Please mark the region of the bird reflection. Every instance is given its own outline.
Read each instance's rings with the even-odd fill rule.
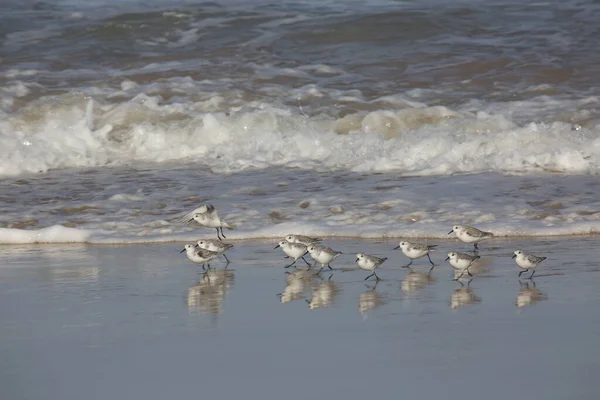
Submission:
[[[532,306],[540,301],[548,299],[546,295],[536,288],[535,282],[532,279],[531,282],[525,282],[519,281],[521,287],[516,299],[516,306],[520,308],[528,306]]]
[[[367,318],[369,313],[373,311],[385,303],[385,299],[383,295],[378,293],[376,290],[377,283],[371,287],[367,291],[360,293],[359,298],[359,306],[358,304],[359,311],[365,320]]]
[[[325,308],[331,306],[336,297],[340,291],[336,283],[330,280],[328,280],[321,283],[314,288],[312,292],[312,296],[310,300],[306,300],[308,304],[310,309]]]
[[[286,286],[281,294],[279,294],[281,303],[288,303],[303,298],[304,292],[310,289],[312,282],[315,277],[314,273],[312,271],[304,269],[297,269],[286,274]]]
[[[188,289],[187,304],[189,312],[199,311],[204,314],[216,315],[222,312],[223,307],[223,303],[228,291],[234,283],[234,274],[232,270],[218,269],[210,269],[203,274],[203,278],[193,286]]]
[[[483,257],[476,260],[467,268],[472,276],[467,276],[469,275],[460,270],[452,269],[453,273],[453,279],[456,280],[460,277],[459,282],[470,282],[471,279],[476,276],[482,274],[489,272],[491,264],[491,257]]]
[[[419,272],[415,272],[411,270],[401,282],[401,289],[404,293],[409,294],[413,294],[417,293],[421,290],[427,285],[433,283],[435,280],[431,274],[428,274]]]
[[[456,309],[467,305],[481,302],[481,299],[477,296],[475,294],[471,288],[467,286],[461,286],[462,287],[458,287],[451,296],[450,300],[451,308]]]

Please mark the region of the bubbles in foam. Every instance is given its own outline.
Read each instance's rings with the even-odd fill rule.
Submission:
[[[37,230],[31,230],[0,228],[0,243],[7,244],[20,244],[43,243],[84,243],[88,241],[92,235],[91,231],[65,227],[60,225],[53,226]]]
[[[89,94],[43,97],[13,112],[6,113],[0,123],[0,175],[13,175],[67,167],[122,165],[137,161],[154,162],[193,160],[221,172],[232,172],[252,167],[289,166],[312,169],[343,169],[357,171],[394,171],[416,175],[467,173],[487,171],[526,172],[543,170],[578,173],[597,173],[600,142],[596,137],[598,125],[584,124],[582,130],[574,131],[570,122],[532,122],[521,124],[510,118],[515,107],[544,112],[561,108],[583,117],[598,102],[562,102],[542,96],[536,101],[495,104],[469,102],[464,109],[432,106],[398,95],[367,101],[360,91],[329,89],[314,84],[302,86],[288,91],[287,105],[262,99],[248,99],[246,93],[235,88],[235,82],[215,81],[195,81],[190,78],[174,78],[143,85],[125,79],[118,90],[103,88],[90,89],[95,100],[92,107]],[[276,97],[286,94],[281,86],[273,85],[265,88],[264,95]],[[29,89],[22,83],[11,88],[12,96],[27,94]],[[297,68],[308,71],[328,70],[319,65]],[[344,113],[337,110],[337,103],[345,103]],[[301,109],[299,99],[308,104]],[[325,104],[317,108],[315,101]]]

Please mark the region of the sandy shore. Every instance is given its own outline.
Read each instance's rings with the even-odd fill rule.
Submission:
[[[429,277],[427,259],[415,261],[413,270],[399,268],[408,262],[400,251],[391,251],[397,242],[353,240],[331,240],[326,243],[346,254],[332,264],[336,270],[316,276],[307,272],[301,260],[297,268],[283,269],[288,261],[270,242],[239,242],[228,255],[232,262],[226,270],[219,262],[208,275],[178,252],[184,244],[120,246],[3,246],[0,255],[0,360],[0,398],[36,400],[210,398],[304,399],[308,397],[356,399],[389,397],[471,399],[592,399],[599,393],[600,353],[598,346],[600,295],[600,269],[597,237],[497,241],[481,244],[481,261],[470,284],[452,281],[452,271],[444,259],[448,251],[470,249],[455,241],[429,241],[440,246],[432,258],[438,265]],[[519,271],[510,256],[515,247],[547,257],[532,280],[516,278]],[[357,251],[390,257],[377,273],[384,279],[377,284],[363,280],[369,273],[358,270],[354,262]]]

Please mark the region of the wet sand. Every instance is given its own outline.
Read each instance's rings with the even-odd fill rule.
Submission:
[[[206,276],[179,251],[183,243],[124,246],[3,246],[0,252],[0,398],[8,400],[153,399],[177,398],[230,399],[241,398],[276,399],[334,398],[355,399],[393,397],[468,399],[593,399],[600,393],[600,358],[599,337],[600,284],[599,239],[592,236],[554,239],[498,240],[481,244],[481,263],[473,271],[475,276],[470,284],[452,281],[452,269],[443,261],[448,251],[469,251],[469,246],[453,241],[429,241],[440,246],[432,258],[438,265],[428,277],[428,259],[416,260],[411,271],[400,267],[408,262],[392,241],[328,240],[327,244],[346,253],[332,264],[335,270],[314,277],[300,260],[297,268],[283,269],[288,262],[274,243],[253,241],[235,243],[227,270],[220,262]],[[547,257],[532,280],[516,278],[519,270],[510,256],[517,247]],[[383,280],[378,283],[363,280],[369,273],[358,269],[354,261],[357,251],[390,257],[377,272]]]

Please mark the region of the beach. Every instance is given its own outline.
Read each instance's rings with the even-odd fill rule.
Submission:
[[[299,399],[311,396],[357,399],[365,396],[423,398],[497,399],[533,397],[548,399],[592,399],[600,388],[594,377],[599,369],[597,344],[600,271],[596,258],[596,237],[516,239],[497,239],[481,245],[481,265],[474,269],[472,282],[456,282],[445,258],[447,251],[469,250],[457,240],[429,241],[439,246],[431,257],[437,265],[429,276],[427,258],[414,261],[411,271],[400,267],[408,262],[392,241],[345,239],[326,240],[329,246],[345,253],[332,264],[334,271],[314,275],[300,259],[297,268],[284,269],[288,262],[271,241],[239,241],[229,253],[231,264],[213,263],[213,268],[203,276],[202,268],[178,253],[183,243],[122,246],[52,245],[24,246],[3,246],[0,258],[1,359],[0,385],[6,399],[78,399],[135,398],[154,399],[195,396],[223,399],[242,397]],[[532,280],[517,277],[519,270],[510,257],[516,246],[547,257]],[[381,282],[363,281],[369,272],[359,270],[353,260],[358,251],[390,257],[378,270]]]
[[[213,0],[57,0],[37,2],[4,0],[0,14],[0,400],[146,400],[191,397],[205,399],[406,398],[425,399],[596,399],[600,393],[598,344],[600,196],[600,106],[598,21],[600,5],[593,2],[532,3],[513,0],[459,1],[333,0],[329,1]],[[294,268],[275,245],[289,234],[317,236],[342,255],[318,275],[300,259]],[[226,253],[231,264],[213,261],[208,273],[178,252],[201,239],[216,239],[218,226],[234,248]],[[458,241],[456,225],[472,226],[495,236],[480,243],[480,257],[458,281],[446,260],[449,252],[469,252],[474,246]],[[395,248],[400,240],[437,245],[431,256],[437,265],[431,272],[428,258],[417,259],[407,270],[408,258]],[[357,268],[356,253],[388,258],[376,271],[382,281],[364,280],[371,272]],[[545,258],[534,271],[522,274],[512,257],[516,249]],[[210,225],[193,215],[211,209]]]

